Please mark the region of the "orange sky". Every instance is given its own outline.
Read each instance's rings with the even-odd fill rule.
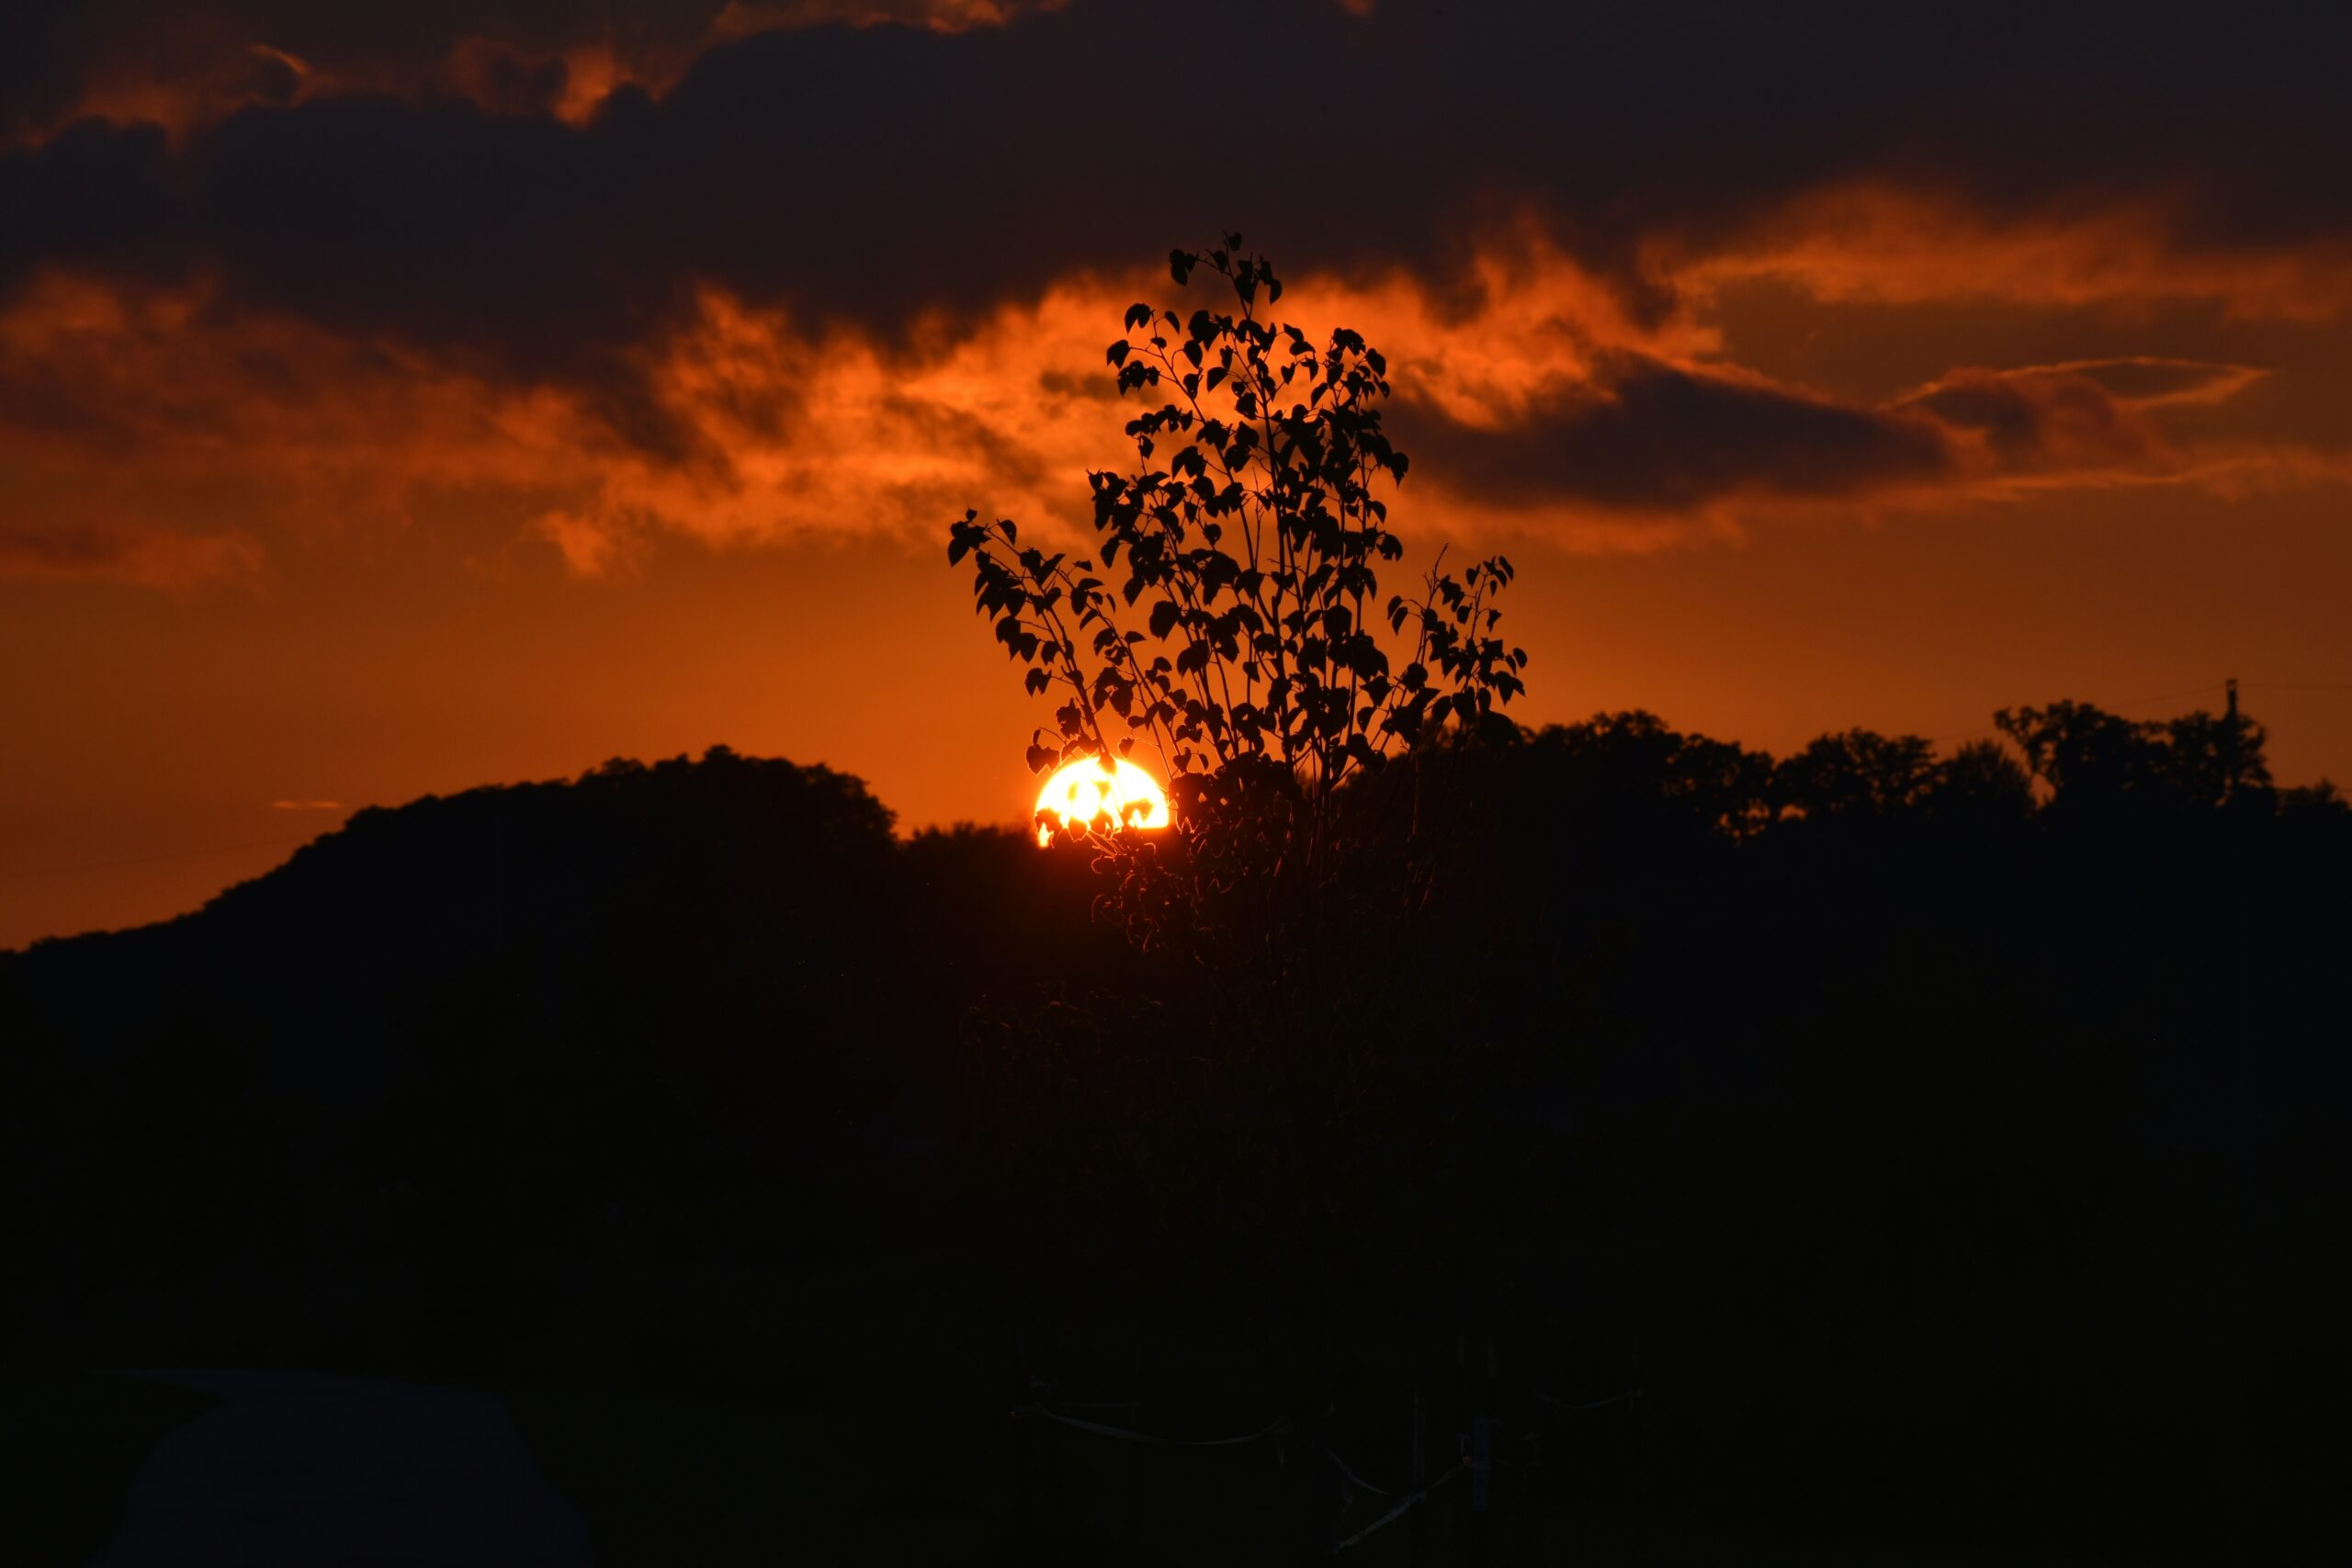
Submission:
[[[854,254],[801,264],[831,230],[790,228],[752,251],[685,209],[640,254],[616,183],[580,209],[555,204],[556,174],[626,143],[629,113],[698,129],[732,73],[798,70],[802,51],[908,48],[943,69],[1021,66],[1020,51],[1091,48],[1094,8],[956,6],[933,28],[858,10],[854,32],[809,31],[839,7],[773,7],[510,40],[520,58],[572,60],[517,104],[496,42],[459,28],[402,66],[383,42],[242,36],[281,18],[224,10],[219,38],[281,49],[305,66],[298,91],[260,99],[214,55],[55,57],[62,90],[17,106],[0,170],[0,220],[55,210],[38,242],[0,241],[0,944],[169,916],[275,863],[352,807],[725,744],[860,773],[907,825],[1023,815],[1030,705],[944,561],[944,526],[967,504],[1041,528],[1083,529],[1086,469],[1123,446],[1101,356],[1127,299],[1171,292],[1153,257],[1199,224],[1105,217],[1103,243],[929,260],[859,209]],[[1727,188],[1670,163],[1613,195],[1521,183],[1458,210],[1432,246],[1427,210],[1252,232],[1286,270],[1285,315],[1362,328],[1393,360],[1399,442],[1416,459],[1395,518],[1412,546],[1509,549],[1521,570],[1506,611],[1532,658],[1526,722],[1645,705],[1680,726],[1780,750],[1856,723],[1954,742],[1987,733],[1994,707],[2075,696],[2148,718],[2206,704],[2236,674],[2284,782],[2352,778],[2352,245],[2290,189],[2211,209],[2179,169],[2086,159],[2057,201],[2008,171],[1820,152],[1808,141]],[[454,206],[446,257],[336,251],[381,209],[435,233],[440,166],[402,184],[419,118],[537,171],[506,194],[548,210],[517,228],[477,191]],[[1301,28],[1376,51],[1385,28],[1437,27],[1418,10],[1301,4]],[[350,159],[353,207],[329,223],[301,180]],[[1908,147],[1897,111],[1871,101],[1876,145]],[[805,155],[892,169],[879,142]],[[630,80],[652,91],[627,111],[600,96]],[[582,222],[605,240],[537,246]]]

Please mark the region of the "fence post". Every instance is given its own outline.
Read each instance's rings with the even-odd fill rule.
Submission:
[[[1330,1318],[1327,1308],[1318,1331],[1323,1408],[1319,1420],[1323,1462],[1316,1466],[1320,1479],[1317,1536],[1319,1559],[1327,1562],[1337,1560],[1338,1528],[1341,1503],[1341,1484],[1335,1460],[1336,1411],[1334,1400],[1334,1374]]]
[[[1131,1457],[1130,1493],[1130,1533],[1140,1542],[1142,1531],[1144,1481],[1143,1477],[1144,1444],[1133,1441],[1129,1446]],[[1131,1375],[1131,1426],[1138,1429],[1142,1428],[1143,1386],[1143,1347],[1139,1337],[1134,1348]]]
[[[1409,1489],[1418,1494],[1427,1484],[1426,1432],[1426,1413],[1420,1387],[1417,1380],[1413,1387]],[[1413,1509],[1410,1522],[1410,1568],[1426,1568],[1428,1501],[1424,1496]]]
[[[1495,1420],[1493,1414],[1497,1365],[1497,1343],[1490,1333],[1487,1348],[1486,1368],[1473,1425],[1473,1469],[1472,1475],[1475,1543],[1479,1568],[1491,1568],[1496,1553],[1498,1528],[1495,1491],[1498,1474],[1495,1460]]]
[[[1529,1421],[1530,1455],[1526,1493],[1524,1537],[1528,1562],[1539,1562],[1544,1554],[1545,1526],[1544,1515],[1547,1497],[1546,1474],[1544,1465],[1544,1421],[1542,1403],[1530,1394],[1525,1404]]]
[[[1470,1408],[1466,1359],[1466,1331],[1457,1328],[1454,1400],[1453,1409],[1458,1431],[1456,1440],[1461,1451],[1459,1458],[1466,1461],[1470,1456],[1471,1435],[1475,1417]],[[1454,1559],[1457,1563],[1466,1563],[1468,1560],[1468,1536],[1471,1485],[1464,1484],[1455,1487]]]
[[[1646,1425],[1643,1418],[1643,1403],[1646,1382],[1640,1345],[1635,1343],[1632,1395],[1627,1404],[1634,1430],[1636,1512],[1635,1568],[1645,1568],[1649,1561],[1650,1506]]]
[[[1016,1381],[1012,1411],[1014,1484],[1014,1536],[1023,1546],[1034,1544],[1035,1534],[1033,1452],[1035,1418],[1031,1413],[1034,1393],[1027,1364],[1025,1330],[1016,1329],[1014,1369]]]

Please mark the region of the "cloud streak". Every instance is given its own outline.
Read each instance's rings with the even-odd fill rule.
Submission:
[[[172,527],[145,527],[81,523],[29,524],[0,519],[0,578],[117,581],[174,591],[188,591],[218,583],[250,579],[261,570],[264,557],[258,542],[243,534],[190,534]]]
[[[280,535],[412,525],[451,493],[485,497],[581,577],[628,572],[666,535],[724,549],[876,531],[924,539],[967,503],[1082,535],[1087,469],[1132,460],[1100,349],[1125,301],[1154,288],[1141,276],[1073,280],[973,321],[942,315],[886,338],[842,325],[808,324],[709,289],[643,370],[648,410],[679,439],[650,446],[613,427],[605,406],[581,389],[515,386],[426,355],[358,344],[312,326],[224,311],[204,292],[127,291],[58,282],[0,318],[0,386],[18,389],[15,415],[0,424],[0,468],[27,479],[0,511],[19,543],[0,570],[201,581],[256,571],[264,547],[249,536],[193,538],[178,556],[154,553],[184,524],[192,492]],[[1405,503],[1441,535],[1504,526],[1584,548],[1646,550],[1771,516],[1998,497],[2022,487],[2234,479],[2264,462],[2307,478],[2343,454],[2212,437],[2179,423],[2220,407],[2261,378],[2249,367],[2153,357],[1959,370],[1883,403],[1856,401],[1766,378],[1723,360],[1712,333],[1686,320],[1643,325],[1562,258],[1487,258],[1483,290],[1442,299],[1401,272],[1366,280],[1306,277],[1285,298],[1314,306],[1309,326],[1358,322],[1389,349],[1403,390],[1391,423],[1416,463]],[[65,533],[47,520],[66,502],[83,521]]]
[[[1081,468],[1120,455],[1092,369],[1117,309],[1153,281],[1132,269],[1170,242],[1238,223],[1284,259],[1298,303],[1363,328],[1397,364],[1399,431],[1440,526],[1502,524],[1633,549],[1788,511],[1929,504],[2038,487],[2340,473],[2338,446],[2216,438],[2189,416],[2233,403],[2261,372],[2165,355],[1953,368],[1885,402],[1767,376],[1736,362],[1715,324],[1724,291],[1769,279],[1827,307],[2001,299],[2022,308],[2132,313],[2187,300],[2235,319],[2329,324],[2352,307],[2352,109],[2318,66],[2352,39],[2344,17],[2255,18],[2226,40],[2140,18],[2129,71],[2096,16],[2000,6],[1953,17],[1870,8],[1804,24],[1758,11],[1491,14],[1428,3],[839,4],[523,6],[486,37],[469,6],[355,10],[243,0],[188,10],[122,1],[102,14],[35,5],[0,87],[16,145],[0,153],[0,461],[12,478],[0,571],[194,582],[251,575],[271,530],[412,521],[429,490],[490,495],[580,575],[624,572],[664,533],[736,547],[828,531],[921,529],[967,503],[1074,523]],[[1314,62],[1293,75],[1205,66],[1239,43],[1259,62]],[[191,516],[192,488],[251,522]]]

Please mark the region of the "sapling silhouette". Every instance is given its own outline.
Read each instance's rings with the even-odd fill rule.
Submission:
[[[1038,826],[1086,847],[1109,883],[1095,907],[1141,947],[1174,949],[1211,985],[1170,984],[1155,998],[1089,994],[1080,975],[1045,1010],[981,1022],[976,1053],[1000,1135],[969,1190],[1003,1192],[982,1221],[1051,1218],[1044,1245],[1007,1235],[1022,1291],[1046,1283],[1064,1302],[1102,1288],[1216,1325],[1253,1350],[1268,1393],[1305,1425],[1329,1397],[1331,1303],[1378,1287],[1397,1256],[1425,1260],[1443,1251],[1464,1170],[1443,1134],[1476,1079],[1454,1069],[1487,1045],[1479,987],[1456,983],[1488,959],[1465,923],[1430,919],[1426,898],[1447,814],[1422,795],[1421,777],[1471,739],[1517,740],[1504,709],[1522,690],[1526,653],[1500,639],[1496,599],[1513,575],[1499,555],[1449,574],[1439,554],[1412,592],[1383,593],[1379,572],[1406,555],[1385,497],[1409,468],[1382,427],[1389,363],[1356,332],[1340,327],[1321,341],[1269,314],[1283,292],[1271,264],[1229,234],[1221,247],[1170,254],[1173,280],[1220,279],[1231,309],[1131,307],[1105,355],[1119,391],[1147,405],[1125,423],[1137,467],[1090,474],[1095,545],[1088,555],[1023,541],[1017,523],[968,513],[950,527],[949,563],[972,562],[974,600],[1035,694],[1058,696],[1054,727],[1031,737],[1032,770],[1128,759],[1157,763],[1168,783],[1173,833],[1150,833],[1114,819]]]
[[[1283,292],[1271,264],[1229,234],[1223,247],[1170,254],[1170,274],[1180,287],[1202,271],[1225,280],[1238,310],[1130,308],[1106,355],[1120,393],[1169,398],[1126,423],[1140,468],[1090,475],[1097,548],[1090,558],[1022,543],[1018,524],[969,513],[951,526],[950,564],[973,560],[975,602],[1035,694],[1063,694],[1054,728],[1032,736],[1032,770],[1148,751],[1169,780],[1180,853],[1106,819],[1070,827],[1117,878],[1104,904],[1147,943],[1183,930],[1211,942],[1268,937],[1318,905],[1368,834],[1347,807],[1346,792],[1393,759],[1449,728],[1512,729],[1499,710],[1522,690],[1526,653],[1501,641],[1493,601],[1513,574],[1500,555],[1450,575],[1434,561],[1416,593],[1381,596],[1378,568],[1404,556],[1383,494],[1409,467],[1381,427],[1388,362],[1355,331],[1336,329],[1319,348],[1300,327],[1265,316]]]

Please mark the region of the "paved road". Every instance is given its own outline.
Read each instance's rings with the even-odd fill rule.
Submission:
[[[148,1457],[130,1483],[123,1524],[89,1568],[588,1568],[590,1534],[580,1514],[549,1488],[498,1399],[486,1394],[368,1380],[275,1372],[171,1371],[134,1374],[213,1394],[226,1403],[169,1433]]]

